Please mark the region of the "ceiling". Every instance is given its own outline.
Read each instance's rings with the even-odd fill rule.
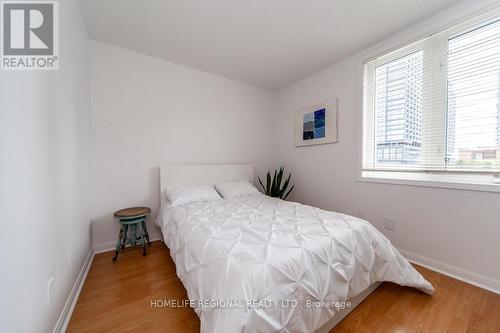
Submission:
[[[453,0],[204,0],[80,0],[91,38],[183,65],[271,90],[277,90],[297,81],[371,45],[459,1]]]

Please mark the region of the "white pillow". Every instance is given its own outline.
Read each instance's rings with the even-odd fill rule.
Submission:
[[[201,186],[181,186],[167,187],[165,191],[166,197],[170,204],[176,206],[188,204],[198,202],[203,202],[219,200],[221,199],[220,195],[216,191],[213,186],[203,185]]]
[[[259,194],[261,193],[256,189],[254,185],[253,185],[247,181],[240,181],[238,182],[234,182],[218,183],[214,185],[216,189],[223,198],[228,199],[245,196]]]

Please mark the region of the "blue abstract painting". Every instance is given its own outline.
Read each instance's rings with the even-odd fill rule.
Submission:
[[[303,140],[309,140],[323,138],[325,137],[325,108],[308,113],[304,114],[303,119]]]

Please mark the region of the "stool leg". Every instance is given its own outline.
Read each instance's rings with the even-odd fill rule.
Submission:
[[[112,260],[113,262],[117,260],[118,254],[120,250],[122,237],[123,237],[123,228],[124,230],[123,226],[120,226],[120,230],[118,240],[117,242],[115,251],[115,255]]]
[[[145,220],[144,222],[143,220],[142,225],[143,229],[145,233],[145,235],[147,242],[148,246],[151,246],[151,241],[150,243],[149,235],[147,229]]]
[[[146,243],[145,239],[146,235],[145,230],[143,226],[143,224],[141,224],[141,243],[143,251],[143,256],[146,256]]]
[[[125,249],[127,240],[128,238],[127,239],[128,231],[128,225],[126,225],[128,224],[124,225],[124,233],[123,235],[121,248],[124,249]]]
[[[130,225],[131,231],[131,240],[130,238],[131,244],[135,246],[137,242],[137,226],[136,224],[132,224]]]

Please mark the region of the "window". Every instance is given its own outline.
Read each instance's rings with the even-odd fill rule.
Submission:
[[[375,136],[376,162],[382,166],[395,166],[416,165],[421,161],[421,138],[422,118],[421,114],[422,78],[423,73],[422,58],[423,52],[420,50],[413,53],[379,66],[375,68]]]
[[[363,120],[363,150],[362,171],[449,173],[500,173],[500,15],[493,17],[478,18],[377,57],[364,63]]]
[[[448,40],[448,116],[447,139],[447,169],[492,170],[499,170],[500,158],[500,22],[495,22]]]

